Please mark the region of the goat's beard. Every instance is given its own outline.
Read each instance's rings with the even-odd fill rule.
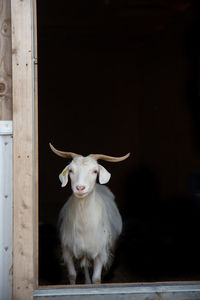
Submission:
[[[94,190],[93,188],[90,192],[90,190],[82,194],[77,194],[79,193],[74,192],[74,196],[77,198],[81,200],[82,199],[86,198],[94,192]]]
[[[81,194],[76,194],[78,193],[75,194],[76,198],[81,199],[83,199],[88,196],[89,193]]]

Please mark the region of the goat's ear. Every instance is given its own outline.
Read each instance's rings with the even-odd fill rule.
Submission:
[[[110,179],[111,175],[103,166],[99,165],[99,183],[102,184],[106,184]]]
[[[60,173],[59,178],[62,184],[61,187],[65,187],[67,185],[68,181],[68,167],[70,166],[66,166],[64,170]]]

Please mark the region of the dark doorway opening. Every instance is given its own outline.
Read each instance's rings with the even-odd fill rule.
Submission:
[[[131,159],[118,165],[103,163],[112,175],[109,185],[114,194],[124,222],[124,228],[116,255],[115,261],[111,270],[104,278],[105,283],[120,282],[194,280],[200,280],[200,262],[199,258],[200,246],[198,240],[200,224],[200,124],[198,114],[200,90],[199,79],[199,60],[200,54],[199,39],[199,10],[198,3],[192,0],[178,1],[106,1],[64,1],[41,0],[37,2],[38,40],[39,102],[39,216],[40,223],[39,238],[39,284],[59,284],[68,283],[65,271],[60,263],[59,241],[56,227],[59,211],[70,193],[70,187],[61,190],[58,175],[67,163],[50,152],[48,143],[52,142],[57,148],[86,155],[90,153],[102,153],[119,156],[131,151]]]

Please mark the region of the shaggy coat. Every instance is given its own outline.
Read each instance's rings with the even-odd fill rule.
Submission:
[[[63,207],[60,213],[59,219],[60,227],[60,235],[63,252],[63,257],[66,263],[65,250],[67,248],[73,257],[81,261],[81,266],[83,267],[87,265],[98,256],[101,255],[102,261],[104,267],[109,266],[112,255],[116,241],[122,230],[122,220],[114,200],[114,196],[108,187],[96,184],[95,188],[91,195],[81,200],[72,195]]]

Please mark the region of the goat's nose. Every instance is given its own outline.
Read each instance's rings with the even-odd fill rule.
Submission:
[[[76,189],[79,191],[83,191],[85,188],[85,186],[78,186],[80,185],[76,186]]]

